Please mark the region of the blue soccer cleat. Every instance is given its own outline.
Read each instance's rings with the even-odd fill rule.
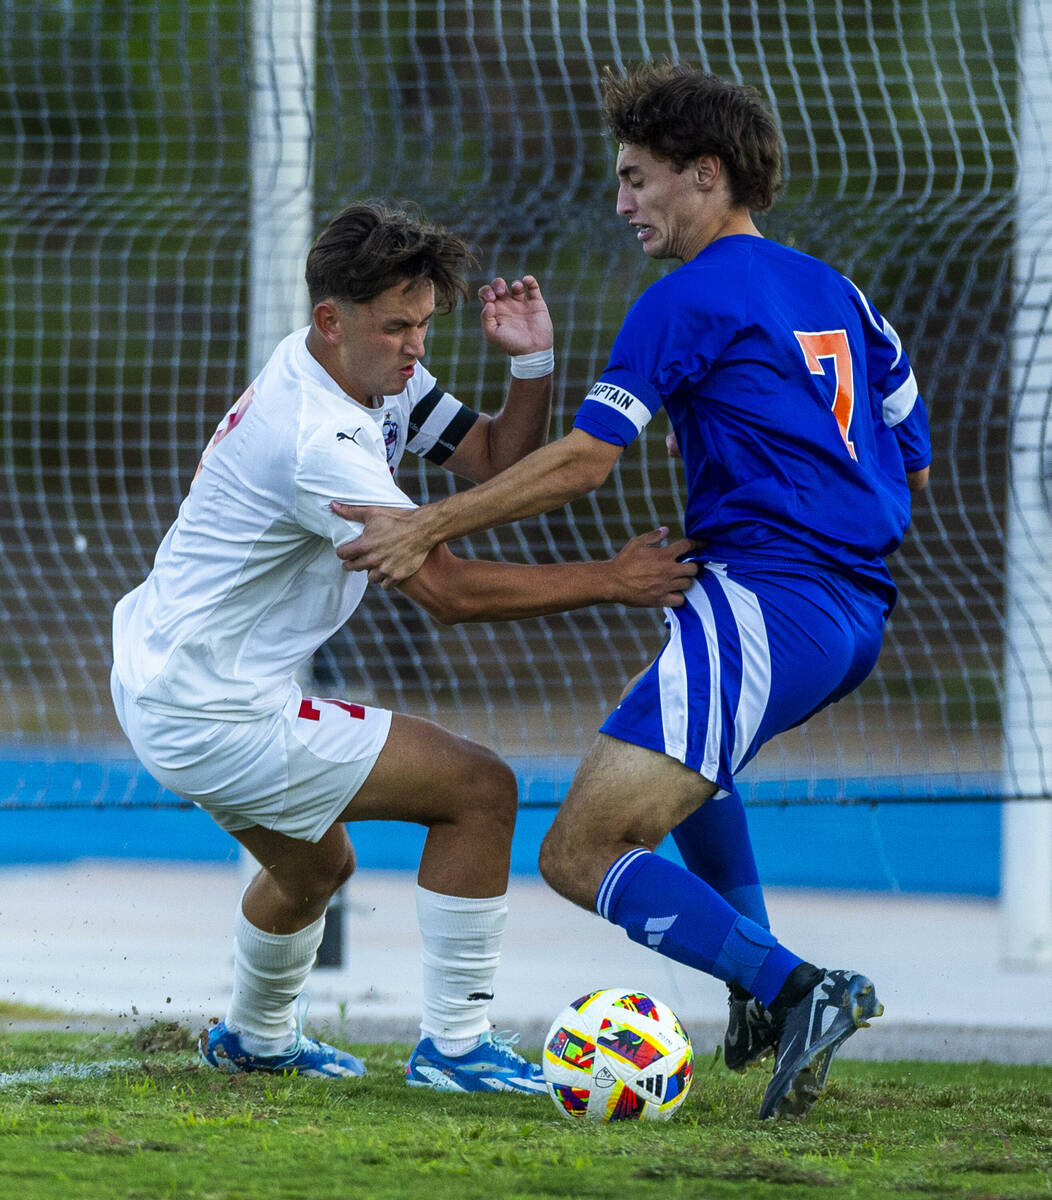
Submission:
[[[519,1035],[510,1038],[486,1032],[473,1050],[457,1057],[447,1056],[439,1052],[430,1038],[422,1039],[413,1050],[406,1067],[406,1083],[412,1087],[429,1087],[438,1091],[463,1092],[496,1092],[507,1091],[543,1094],[546,1090],[541,1067],[523,1058],[513,1049]]]
[[[358,1077],[367,1074],[364,1064],[352,1054],[306,1036],[299,1030],[297,1040],[288,1050],[276,1055],[263,1055],[251,1054],[242,1047],[239,1034],[228,1029],[223,1021],[201,1032],[198,1042],[199,1057],[207,1064],[229,1074],[256,1072],[322,1078]]]
[[[832,1057],[840,1047],[857,1029],[867,1027],[869,1019],[882,1015],[884,1008],[877,998],[873,983],[863,975],[845,971],[825,971],[815,985],[788,1013],[780,1031],[773,1078],[766,1091],[759,1112],[760,1119],[805,1115],[821,1094]]]

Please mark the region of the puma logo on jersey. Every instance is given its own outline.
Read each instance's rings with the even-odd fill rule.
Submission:
[[[353,434],[349,434],[343,431],[337,432],[336,437],[337,441],[350,440],[356,442],[359,430],[355,430]]]

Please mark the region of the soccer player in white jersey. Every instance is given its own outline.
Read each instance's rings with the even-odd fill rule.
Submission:
[[[353,1055],[304,1035],[294,1013],[322,936],[327,902],[355,867],[344,822],[386,818],[427,826],[416,891],[424,961],[422,1036],[406,1067],[409,1084],[453,1091],[544,1090],[539,1068],[492,1034],[488,1014],[507,909],[506,890],[517,794],[513,772],[495,754],[429,722],[343,699],[304,697],[295,679],[315,650],[353,614],[367,585],[365,574],[344,572],[333,548],[350,533],[328,505],[334,496],[356,503],[411,506],[393,476],[405,448],[478,482],[544,442],[550,407],[552,325],[536,279],[495,280],[480,290],[487,340],[511,355],[512,379],[504,409],[493,419],[466,409],[420,365],[432,315],[452,308],[467,289],[462,273],[471,256],[460,238],[377,203],[341,211],[318,237],[306,261],[313,323],[287,337],[217,428],[147,579],[115,606],[112,693],[117,715],[138,756],[158,781],[204,808],[263,865],[244,893],[236,915],[233,993],[225,1019],[202,1033],[198,1048],[205,1061],[224,1070],[357,1077],[365,1068]],[[439,546],[402,590],[445,622],[525,617],[606,601],[655,606],[679,603],[697,568],[677,560],[692,547],[685,539],[663,547],[663,530],[635,538],[610,562],[526,566],[461,560]]]
[[[386,585],[405,576],[436,541],[551,509],[597,487],[659,408],[665,409],[685,471],[685,532],[702,544],[702,569],[683,606],[668,613],[669,640],[602,726],[541,849],[541,871],[556,890],[625,929],[629,937],[729,983],[731,1014],[725,1045],[726,1064],[739,1070],[773,1052],[776,1064],[759,1115],[803,1115],[820,1093],[836,1048],[881,1009],[872,982],[854,971],[818,969],[772,936],[735,777],[765,741],[857,688],[875,664],[896,591],[884,561],[900,543],[910,520],[910,491],[925,486],[931,456],[926,415],[907,356],[894,330],[853,283],[819,260],[761,237],[751,213],[770,208],[780,181],[780,139],[773,117],[752,91],[685,66],[650,65],[604,81],[605,117],[619,144],[617,210],[649,257],[683,264],[650,286],[628,312],[603,374],[580,406],[572,431],[485,484],[413,512],[340,510],[367,525],[365,534],[339,551],[347,565]],[[652,853],[670,831],[682,852],[685,868]]]

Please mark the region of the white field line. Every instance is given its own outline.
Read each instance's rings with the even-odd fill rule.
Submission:
[[[48,1083],[60,1078],[77,1079],[86,1079],[104,1076],[116,1071],[141,1068],[141,1060],[120,1059],[88,1063],[52,1063],[45,1067],[11,1072],[0,1072],[0,1089],[26,1084]]]

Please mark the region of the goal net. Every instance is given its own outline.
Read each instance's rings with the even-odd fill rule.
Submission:
[[[467,235],[480,254],[479,280],[531,271],[541,279],[556,323],[556,435],[563,433],[603,362],[627,306],[658,273],[615,218],[612,147],[598,118],[600,70],[667,55],[755,85],[776,109],[787,147],[787,184],[763,231],[837,265],[873,299],[902,335],[930,409],[936,457],[930,489],[916,500],[913,530],[892,565],[902,591],[877,671],[857,693],[766,748],[746,781],[750,802],[1047,796],[1052,773],[1049,680],[1049,307],[1048,128],[1052,30],[1033,13],[1026,40],[1016,6],[999,0],[869,0],[536,2],[301,0],[10,0],[0,14],[4,328],[0,618],[3,622],[3,805],[168,804],[173,801],[131,766],[108,701],[109,619],[115,600],[141,580],[189,482],[202,445],[276,339],[307,315],[293,297],[308,235],[352,197],[411,201],[428,217]],[[433,718],[495,747],[539,781],[526,798],[548,804],[623,687],[661,645],[660,614],[609,607],[511,624],[442,628],[405,599],[373,589],[355,618],[355,637],[335,636],[316,658],[314,690]],[[609,554],[633,533],[681,520],[679,479],[657,419],[602,492],[544,517],[470,539],[463,552],[528,562]],[[484,346],[471,305],[435,323],[428,366],[463,402],[492,412],[503,396],[507,363]],[[399,481],[422,501],[448,494],[455,481],[408,458]]]

